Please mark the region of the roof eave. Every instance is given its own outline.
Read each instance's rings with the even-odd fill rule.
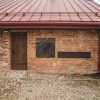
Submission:
[[[26,29],[32,29],[30,28],[37,29],[42,28],[43,29],[50,28],[54,29],[59,28],[60,29],[67,28],[71,29],[69,28],[75,28],[82,29],[80,28],[85,29],[89,29],[87,28],[92,29],[100,29],[100,22],[55,22],[57,21],[53,22],[49,22],[43,21],[45,22],[41,21],[43,22],[0,22],[0,28],[5,28],[9,29],[13,28],[24,29],[28,28]]]

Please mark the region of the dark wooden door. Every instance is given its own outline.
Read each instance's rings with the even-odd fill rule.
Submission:
[[[11,58],[12,62],[11,60],[12,64],[11,69],[14,70],[26,70],[27,68],[27,33],[23,32],[13,32],[12,35],[12,51],[11,49],[12,60]]]

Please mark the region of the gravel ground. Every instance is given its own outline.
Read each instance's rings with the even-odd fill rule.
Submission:
[[[100,100],[100,77],[90,77],[84,76],[86,77],[81,76],[75,77],[77,76],[73,77],[66,76],[60,75],[56,76],[58,75],[49,77],[47,77],[43,79],[39,78],[40,79],[18,79],[14,78],[10,79],[0,79],[0,100]]]

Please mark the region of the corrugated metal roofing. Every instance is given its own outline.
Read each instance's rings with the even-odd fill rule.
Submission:
[[[93,0],[0,0],[0,28],[37,28],[61,28],[83,28],[100,29],[100,5],[96,4]]]
[[[93,0],[0,0],[0,22],[5,22],[3,21],[11,22],[15,22],[15,21],[19,22],[26,21],[30,22],[35,21],[41,22],[42,21],[56,21],[63,22],[61,21],[75,22],[73,21],[82,22],[88,22],[86,21],[99,22],[100,20],[100,6],[96,4]]]

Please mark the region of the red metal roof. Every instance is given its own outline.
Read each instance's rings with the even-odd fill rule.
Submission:
[[[73,22],[78,23],[89,23],[94,25],[94,24],[98,25],[99,28],[100,26],[100,6],[91,0],[0,0],[0,26],[2,29],[4,24],[12,25],[13,27],[13,24],[24,23],[23,26],[26,22],[27,23],[29,24],[30,22],[34,24],[35,22],[35,25],[37,21],[37,25],[38,24],[42,22],[42,24],[47,23],[45,22],[50,23],[52,22],[57,24],[58,23],[62,23],[60,24],[67,23],[65,24],[72,23],[73,25]]]

